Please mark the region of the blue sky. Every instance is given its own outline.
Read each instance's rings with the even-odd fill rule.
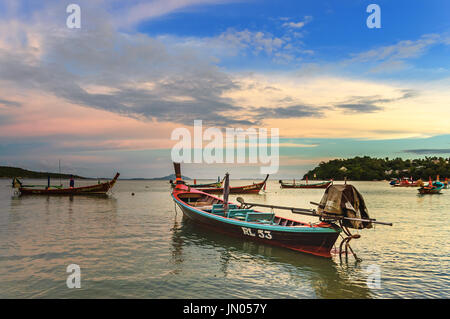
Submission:
[[[314,55],[302,55],[302,63],[316,62],[321,63],[347,59],[354,54],[382,46],[386,46],[404,40],[415,40],[426,34],[444,34],[449,32],[450,26],[448,15],[450,3],[445,1],[344,1],[248,1],[196,7],[148,21],[137,23],[136,30],[154,36],[166,34],[182,37],[213,37],[226,31],[230,28],[237,30],[261,31],[270,33],[275,37],[281,37],[289,32],[283,23],[304,21],[306,16],[312,18],[305,27],[291,30],[303,34],[297,40],[303,42],[308,49],[314,50]],[[445,58],[450,52],[448,47],[431,48],[426,56],[419,57],[414,61],[426,68],[449,67],[450,59]],[[253,56],[249,56],[244,64],[241,55],[238,62],[220,64],[225,67],[245,68],[245,63],[250,63],[252,67],[289,69],[286,65],[267,65],[267,56],[261,55],[260,65],[256,64]],[[377,3],[381,9],[382,29],[369,29],[366,25],[366,19],[370,14],[365,11],[370,3]]]
[[[280,147],[280,177],[299,175],[323,160],[364,155],[391,157],[449,156],[450,78],[450,2],[442,0],[420,1],[332,1],[134,0],[24,1],[6,0],[0,3],[0,153],[0,164],[23,166],[32,169],[53,169],[61,157],[65,169],[81,175],[99,174],[107,176],[117,169],[126,177],[152,177],[170,173],[171,132],[178,127],[192,128],[194,120],[203,120],[206,127],[235,127],[279,128],[281,141],[290,145]],[[66,28],[66,5],[77,2],[81,8],[82,29]],[[366,7],[373,2],[381,7],[381,29],[368,29]],[[204,177],[232,168],[212,166],[208,168],[193,166],[193,175]],[[257,171],[236,167],[234,174],[240,177],[256,175]]]

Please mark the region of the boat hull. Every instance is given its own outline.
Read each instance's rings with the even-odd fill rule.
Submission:
[[[292,188],[311,189],[325,189],[332,184],[331,180],[330,182],[328,182],[317,184],[289,184],[281,183],[281,188]]]
[[[118,172],[114,178],[111,181],[95,185],[86,186],[82,187],[70,188],[60,188],[62,189],[56,188],[45,189],[23,188],[25,187],[19,188],[20,195],[104,195],[113,187],[117,180],[119,173]]]
[[[327,227],[317,227],[310,225],[299,227],[290,227],[275,225],[268,225],[246,222],[220,216],[200,210],[188,205],[179,199],[173,194],[173,198],[178,207],[181,209],[185,217],[196,224],[226,235],[240,238],[243,240],[254,240],[269,245],[282,247],[301,252],[312,254],[318,256],[330,258],[332,249],[340,233],[340,228],[334,228],[332,224]]]
[[[199,184],[186,184],[187,186],[197,188],[204,188],[202,187],[209,188],[220,188],[222,186],[222,182],[213,182],[215,183]],[[175,188],[176,185],[171,181],[171,187],[174,188]]]
[[[430,194],[440,194],[442,188],[435,188],[431,189],[425,188],[422,188],[418,189],[419,193],[423,195]]]
[[[416,183],[412,184],[394,184],[393,187],[418,187],[420,186],[419,183]]]
[[[262,182],[250,185],[243,186],[231,187],[229,189],[229,194],[258,194],[260,191],[265,185],[267,181],[269,175],[268,174],[263,182]],[[203,188],[195,187],[191,185],[191,187],[193,187],[200,191],[210,194],[221,194],[224,192],[224,188]]]

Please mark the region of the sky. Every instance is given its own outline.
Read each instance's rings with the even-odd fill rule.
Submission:
[[[60,159],[63,171],[91,177],[112,177],[117,170],[127,178],[164,176],[172,173],[171,150],[176,141],[170,139],[175,128],[186,128],[192,132],[194,120],[202,120],[204,128],[278,128],[280,135],[280,167],[274,178],[298,178],[322,161],[359,156],[418,158],[426,156],[450,156],[449,120],[450,116],[450,2],[444,0],[416,1],[343,0],[339,1],[176,0],[130,1],[109,0],[34,1],[0,0],[0,165],[17,166],[34,170],[57,171]],[[200,178],[215,178],[227,171],[236,178],[261,178],[258,164],[183,164],[183,175]],[[66,22],[71,13],[66,11],[68,4],[78,4],[81,10],[79,28],[68,28]],[[369,28],[367,6],[373,3],[380,7],[381,28]]]

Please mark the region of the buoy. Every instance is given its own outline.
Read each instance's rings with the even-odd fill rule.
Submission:
[[[131,193],[132,196],[136,195],[134,194],[136,193]]]

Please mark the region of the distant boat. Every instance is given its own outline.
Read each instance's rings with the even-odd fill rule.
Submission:
[[[24,185],[16,178],[14,178],[13,183],[13,187],[18,189],[21,195],[104,195],[113,187],[117,180],[120,174],[118,172],[113,179],[107,182],[88,186],[63,188],[51,186],[51,187],[40,185],[41,188],[37,188],[30,185]]]
[[[422,187],[418,189],[419,193],[423,195],[426,194],[439,194],[444,187],[444,184],[440,182],[432,182],[430,177],[430,180],[427,186],[422,186]]]
[[[230,189],[229,193],[232,194],[258,194],[265,186],[269,175],[268,173],[266,177],[263,182],[257,183],[255,183],[251,185],[242,186],[230,187]],[[202,188],[195,185],[191,185],[190,187],[194,188],[200,191],[210,194],[221,194],[223,193],[223,189],[222,187],[218,188]]]
[[[401,179],[403,180],[398,180],[394,183],[393,184],[391,183],[392,186],[397,187],[419,187],[423,186],[423,181],[420,179],[416,181],[413,181],[409,179],[405,178]]]
[[[391,180],[389,184],[392,186],[393,186],[401,181],[397,180]]]
[[[194,184],[186,184],[187,186],[197,188],[221,188],[223,184],[223,180],[221,181],[218,180],[217,182],[202,184],[196,184],[194,178]],[[175,185],[171,179],[170,182],[170,183],[173,189],[175,186]]]
[[[316,189],[325,189],[332,184],[332,181],[327,181],[318,183],[306,184],[296,184],[295,181],[292,183],[286,183],[281,180],[279,180],[279,182],[281,186],[281,188],[303,188],[307,189],[311,188]]]

